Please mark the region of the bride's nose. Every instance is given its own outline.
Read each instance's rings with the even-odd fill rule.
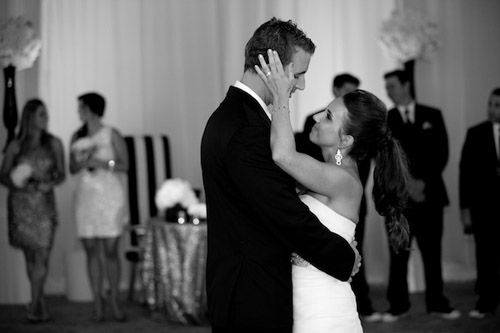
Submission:
[[[321,111],[323,112],[320,112],[314,115],[313,118],[315,122],[319,122],[322,118],[323,120],[326,111]]]

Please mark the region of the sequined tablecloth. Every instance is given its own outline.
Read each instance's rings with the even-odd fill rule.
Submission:
[[[169,322],[188,324],[202,324],[207,322],[207,307],[205,281],[206,251],[207,228],[205,223],[197,225],[189,224],[168,223],[158,218],[154,218],[148,221],[147,230],[142,243],[143,248],[142,279],[147,305],[151,311],[157,311],[164,314]]]

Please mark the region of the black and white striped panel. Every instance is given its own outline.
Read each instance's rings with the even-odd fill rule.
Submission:
[[[129,157],[128,186],[130,214],[130,220],[132,225],[145,224],[149,218],[157,215],[157,210],[154,199],[156,191],[163,182],[171,176],[170,150],[168,137],[164,135],[153,136],[149,135],[141,136],[126,136],[125,141],[127,146]],[[137,245],[136,233],[132,232],[132,245]]]

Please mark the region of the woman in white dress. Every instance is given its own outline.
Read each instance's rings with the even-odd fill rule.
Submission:
[[[273,95],[271,135],[271,145],[274,162],[308,190],[300,198],[331,231],[339,234],[351,242],[354,236],[363,189],[358,172],[358,161],[368,158],[375,158],[373,198],[378,212],[386,218],[391,245],[396,249],[408,247],[408,224],[402,212],[408,196],[407,183],[409,175],[405,157],[397,141],[392,138],[386,120],[387,108],[375,95],[362,90],[356,90],[332,101],[324,112],[317,115],[315,125],[310,134],[311,141],[321,147],[325,162],[321,162],[307,155],[296,152],[294,137],[290,121],[289,98],[290,90],[295,86],[292,63],[283,68],[277,52],[269,50],[267,56],[269,64],[260,56],[261,68],[255,68]],[[355,298],[349,283],[340,281],[317,269],[299,256],[294,254],[292,270],[294,321],[293,332],[298,333],[313,332],[318,333],[337,332],[354,333],[363,331],[357,310]]]
[[[117,130],[102,123],[101,119],[104,114],[105,104],[104,98],[96,93],[88,93],[78,97],[79,105],[79,113],[83,126],[75,132],[71,140],[70,173],[79,175],[75,191],[75,215],[77,235],[82,241],[87,257],[87,268],[94,300],[94,308],[93,321],[103,321],[105,305],[108,300],[113,317],[117,321],[125,321],[125,316],[119,306],[118,297],[118,290],[120,278],[120,262],[118,254],[119,240],[126,222],[126,191],[120,175],[128,171],[128,156],[125,141]],[[108,278],[109,292],[109,300],[104,290],[104,276]]]

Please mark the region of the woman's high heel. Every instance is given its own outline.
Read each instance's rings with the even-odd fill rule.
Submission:
[[[93,315],[90,319],[91,322],[98,323],[104,322],[104,317],[101,313],[100,315],[95,314],[97,315]]]
[[[114,315],[114,317],[115,321],[120,322],[126,322],[127,318],[126,314],[122,313],[121,315]]]
[[[100,297],[99,303],[100,305],[100,309],[94,309],[94,313],[90,320],[93,322],[97,323],[102,322],[105,320],[105,314],[106,302],[104,297]]]
[[[48,315],[45,315],[40,318],[40,322],[42,323],[46,323],[52,320],[52,317],[51,316],[47,314]]]
[[[41,322],[41,318],[37,316],[32,314],[28,314],[26,318],[29,323],[36,324]]]
[[[32,302],[28,304],[27,309],[27,313],[26,318],[29,323],[36,324],[41,322],[41,317],[37,314],[39,314],[40,310],[38,306]]]
[[[40,300],[41,311],[40,322],[43,323],[49,322],[52,319],[50,315],[44,298],[42,297]]]
[[[119,310],[115,309],[112,308],[113,317],[116,322],[124,322],[128,319],[127,318],[126,314]]]
[[[120,310],[119,309],[117,303],[110,298],[109,299],[109,305],[111,309],[114,320],[118,322],[125,322],[127,319],[127,317],[125,313]]]

